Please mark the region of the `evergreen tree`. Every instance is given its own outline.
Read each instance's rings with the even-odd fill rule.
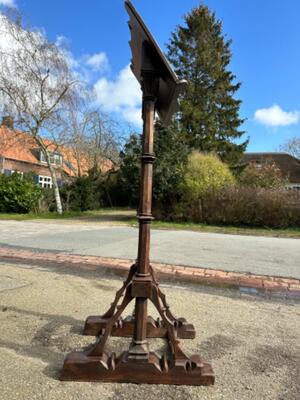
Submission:
[[[228,69],[232,55],[230,48],[231,41],[226,39],[222,32],[222,22],[216,19],[215,13],[211,12],[207,6],[201,5],[185,16],[185,26],[178,26],[172,34],[168,47],[168,57],[179,78],[188,80],[188,87],[181,100],[180,119],[182,129],[185,134],[187,142],[191,149],[196,149],[207,152],[212,151],[218,153],[222,160],[228,162],[231,166],[235,165],[246,148],[248,140],[238,143],[244,132],[239,129],[243,121],[239,116],[239,109],[241,101],[234,97],[241,84],[235,81],[235,75]]]
[[[166,128],[158,122],[155,124],[155,135],[154,150],[156,157],[154,165],[153,190],[153,201],[154,215],[167,216],[172,213],[174,205],[180,200],[181,194],[181,190],[180,189],[184,175],[184,170],[188,155],[189,150],[182,137],[182,133],[178,129],[178,127],[174,124]]]
[[[141,136],[136,134],[131,134],[123,149],[120,154],[120,159],[121,163],[120,168],[118,175],[118,181],[117,185],[115,189],[117,193],[112,196],[117,200],[117,205],[122,205],[137,206],[139,199],[140,171],[142,149]]]
[[[172,208],[172,205],[177,199],[179,191],[178,189],[181,184],[183,177],[185,164],[188,154],[188,148],[184,143],[179,130],[173,125],[165,129],[158,121],[155,125],[155,131],[154,150],[156,158],[154,165],[154,170],[153,203],[154,209]],[[132,134],[129,139],[120,155],[121,163],[118,180],[119,184],[117,190],[119,195],[119,199],[127,198],[127,204],[136,206],[138,204],[139,194],[140,172],[141,161],[140,160],[142,150],[141,135]]]

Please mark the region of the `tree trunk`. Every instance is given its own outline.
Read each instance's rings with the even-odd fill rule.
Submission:
[[[62,206],[61,200],[60,193],[56,176],[56,172],[55,169],[51,163],[50,156],[50,155],[47,148],[44,144],[42,140],[36,135],[35,134],[35,139],[38,144],[43,152],[45,156],[52,180],[53,189],[55,198],[57,213],[61,215],[63,211]]]
[[[61,215],[63,212],[60,194],[59,188],[56,176],[56,172],[51,163],[50,160],[49,154],[47,154],[47,161],[51,176],[53,185],[53,188],[55,199],[57,211],[57,213]],[[48,159],[49,157],[49,161],[48,163]]]
[[[204,206],[202,197],[200,197],[199,200],[199,222],[202,223],[204,222]]]
[[[76,148],[75,150],[75,155],[77,166],[77,176],[80,177],[81,177],[81,161],[79,151],[78,152]]]

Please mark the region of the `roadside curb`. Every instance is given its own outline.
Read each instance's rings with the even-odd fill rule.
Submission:
[[[248,273],[230,272],[220,270],[201,268],[182,266],[158,263],[152,263],[158,277],[167,280],[175,280],[193,283],[198,283],[207,285],[237,288],[249,288],[260,292],[271,293],[278,292],[289,298],[300,297],[300,280],[291,278],[257,275]],[[28,249],[18,249],[11,247],[0,247],[0,260],[5,261],[12,261],[28,263],[29,262],[41,265],[54,264],[66,267],[83,267],[92,270],[99,270],[100,267],[103,271],[113,272],[118,275],[125,276],[133,262],[132,260],[128,260],[102,257],[96,256],[87,256],[65,253],[66,252],[35,251]]]

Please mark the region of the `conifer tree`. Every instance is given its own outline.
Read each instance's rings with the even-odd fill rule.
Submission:
[[[231,41],[226,39],[222,31],[222,22],[216,19],[215,13],[210,11],[207,6],[200,5],[185,16],[185,25],[177,27],[172,34],[168,47],[168,57],[179,78],[188,80],[188,87],[181,100],[180,119],[181,126],[187,142],[191,149],[196,149],[206,152],[216,152],[223,161],[227,161],[233,168],[246,148],[248,141],[240,141],[244,133],[240,128],[243,121],[239,116],[240,101],[234,97],[242,83],[236,82],[236,77],[229,69],[232,54],[230,49]]]
[[[163,207],[171,207],[173,202],[177,200],[179,191],[179,187],[183,179],[184,169],[189,150],[181,137],[181,133],[174,124],[167,128],[163,127],[160,122],[156,121],[155,128],[154,152],[156,157],[154,165],[154,174],[153,203],[154,209]],[[125,145],[123,150],[120,155],[121,163],[119,173],[119,192],[123,191],[128,200],[128,204],[133,206],[138,204],[140,179],[140,165],[141,167],[140,157],[142,150],[141,136],[133,133]]]

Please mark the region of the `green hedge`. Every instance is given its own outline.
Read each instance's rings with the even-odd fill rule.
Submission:
[[[15,213],[28,213],[37,210],[39,200],[42,194],[40,189],[33,180],[32,175],[25,175],[22,177],[19,173],[15,173],[10,176],[0,174],[0,212]]]
[[[290,192],[284,189],[272,189],[234,186],[236,187],[227,187],[220,191],[213,193],[208,193],[202,197],[202,207],[199,209],[199,204],[196,200],[184,202],[177,204],[169,215],[164,214],[164,210],[154,210],[154,214],[156,218],[174,221],[189,221],[199,223],[205,223],[211,225],[221,225],[274,228],[279,228],[300,227],[300,198],[299,194]]]

